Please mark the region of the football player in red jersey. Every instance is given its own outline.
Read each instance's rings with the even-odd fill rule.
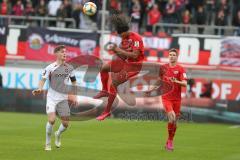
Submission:
[[[123,15],[117,14],[112,17],[111,21],[115,28],[117,32],[121,37],[122,39],[120,47],[114,44],[109,49],[117,56],[113,60],[108,63],[103,65],[100,73],[102,85],[102,90],[93,98],[98,99],[102,97],[108,97],[108,102],[104,109],[102,114],[95,119],[99,120],[103,120],[111,114],[111,109],[112,105],[117,93],[117,86],[125,82],[130,78],[136,75],[140,72],[142,62],[144,58],[144,48],[142,38],[139,34],[129,31],[129,24],[127,18]],[[112,72],[116,75],[112,79],[112,83],[108,89],[109,72]]]
[[[168,81],[172,82],[173,88],[170,92],[167,93],[162,96],[162,102],[168,118],[168,140],[167,140],[165,148],[171,152],[174,148],[173,144],[173,140],[177,127],[177,120],[180,115],[181,99],[181,87],[186,87],[187,85],[187,78],[186,73],[183,67],[178,64],[177,63],[178,55],[178,51],[175,49],[170,49],[169,52],[169,63],[162,66],[166,69],[166,71],[163,76],[159,76],[161,77],[156,83],[153,88],[148,91],[147,94],[149,94],[154,90],[160,85],[162,80]]]

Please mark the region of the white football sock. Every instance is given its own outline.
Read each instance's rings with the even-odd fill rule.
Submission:
[[[47,121],[46,128],[46,144],[50,144],[51,142],[51,136],[53,128],[53,125],[48,122]]]
[[[58,136],[60,136],[67,128],[62,125],[64,124],[60,124],[59,128],[57,132]]]

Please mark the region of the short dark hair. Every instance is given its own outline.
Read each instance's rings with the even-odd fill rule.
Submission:
[[[56,48],[55,46],[54,53],[60,52],[59,51],[66,48],[65,45],[58,45]]]
[[[177,49],[173,48],[172,47],[169,51],[169,54],[171,52],[175,52],[177,55],[178,57],[178,53]]]
[[[118,14],[113,14],[111,17],[111,22],[113,25],[118,34],[122,34],[123,32],[127,32],[129,29],[129,20],[125,15],[117,13]]]

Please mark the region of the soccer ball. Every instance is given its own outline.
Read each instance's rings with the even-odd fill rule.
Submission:
[[[89,16],[92,16],[96,13],[97,9],[97,5],[96,7],[95,3],[91,2],[86,2],[83,7],[83,13]]]

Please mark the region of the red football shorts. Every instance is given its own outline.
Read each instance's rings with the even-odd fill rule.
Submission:
[[[163,106],[165,110],[166,113],[173,111],[174,111],[177,117],[181,116],[180,115],[181,101],[182,100],[170,100],[162,99]]]
[[[108,63],[109,64],[111,68],[111,72],[113,72],[112,77],[112,79],[117,81],[121,83],[123,83],[130,79],[132,77],[138,74],[141,70],[142,66],[142,62],[129,62],[125,61],[120,58],[116,58]]]

